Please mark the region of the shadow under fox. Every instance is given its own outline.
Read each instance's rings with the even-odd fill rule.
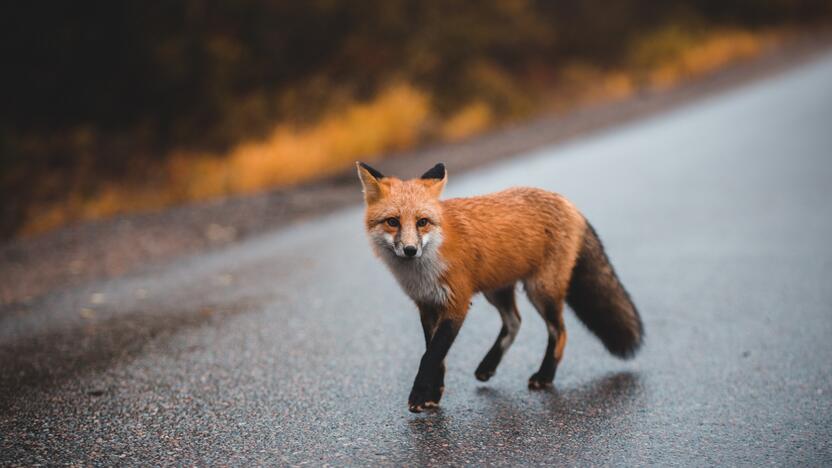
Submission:
[[[476,379],[487,382],[517,335],[521,320],[515,302],[515,284],[522,281],[527,296],[547,325],[548,343],[540,368],[529,378],[529,388],[540,389],[552,383],[567,340],[562,307],[566,301],[586,326],[597,335],[611,353],[622,358],[632,357],[642,343],[643,329],[638,312],[616,275],[593,228],[573,205],[561,195],[535,188],[513,188],[489,195],[443,200],[439,199],[448,177],[444,165],[438,164],[418,179],[404,180],[386,176],[364,163],[356,163],[366,202],[365,223],[372,247],[419,309],[426,345],[409,399],[409,409],[415,413],[438,405],[444,390],[445,358],[466,316],[472,295],[481,292],[500,314],[503,324],[496,341],[475,371]]]

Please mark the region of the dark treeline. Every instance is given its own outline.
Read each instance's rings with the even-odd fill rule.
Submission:
[[[829,0],[641,0],[483,1],[327,0],[285,1],[245,0],[230,2],[186,1],[103,1],[74,2],[6,1],[0,15],[3,61],[0,133],[3,209],[2,231],[8,233],[20,222],[22,198],[59,193],[74,175],[93,168],[105,177],[118,177],[153,158],[161,158],[171,146],[220,148],[241,139],[263,134],[277,120],[308,123],[339,102],[368,98],[391,81],[404,80],[428,91],[440,112],[451,112],[481,92],[471,77],[472,67],[485,61],[519,81],[570,59],[615,66],[632,40],[646,31],[670,22],[749,27],[815,22],[832,14]],[[491,104],[500,111],[511,112],[512,103],[497,96]]]

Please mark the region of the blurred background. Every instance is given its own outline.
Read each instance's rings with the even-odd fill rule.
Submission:
[[[17,0],[0,5],[0,46],[2,53],[0,125],[0,466],[59,465],[567,466],[832,466],[832,248],[832,157],[832,0],[406,0],[67,1]],[[642,314],[648,340],[635,361],[613,360],[570,312],[565,317],[570,342],[554,388],[532,393],[525,388],[548,339],[543,320],[519,293],[524,326],[495,378],[484,385],[471,375],[502,326],[488,301],[477,297],[449,358],[443,409],[413,418],[405,406],[425,343],[416,308],[367,245],[354,161],[361,159],[394,176],[415,177],[440,161],[449,167],[448,197],[486,193],[512,186],[533,186],[565,194],[597,228],[612,262]],[[491,246],[489,236],[466,232],[465,244]]]
[[[0,111],[0,195],[3,199],[0,226],[2,239],[39,233],[79,220],[158,209],[180,203],[289,186],[345,170],[357,159],[375,160],[404,150],[459,140],[540,115],[563,112],[590,104],[624,99],[640,92],[668,88],[687,78],[707,74],[727,64],[755,56],[802,33],[823,27],[832,17],[832,3],[827,0],[624,0],[611,3],[599,0],[390,1],[311,0],[302,2],[254,0],[229,2],[108,2],[8,2],[0,19],[4,61],[2,105]]]

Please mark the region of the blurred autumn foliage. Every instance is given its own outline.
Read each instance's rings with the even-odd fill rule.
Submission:
[[[186,1],[105,1],[73,2],[6,2],[0,14],[4,70],[0,116],[0,195],[3,199],[0,236],[40,231],[71,221],[289,184],[343,169],[356,158],[368,158],[434,141],[453,141],[538,112],[563,109],[585,101],[625,97],[638,88],[668,86],[680,79],[708,71],[737,58],[753,55],[788,28],[819,25],[832,17],[832,3],[827,0],[624,0],[613,2],[598,0],[365,1],[329,0],[284,1],[240,0],[232,2]]]

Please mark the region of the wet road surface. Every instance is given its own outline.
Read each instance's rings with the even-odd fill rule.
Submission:
[[[570,339],[553,390],[530,393],[525,381],[536,369],[546,345],[545,325],[524,298],[519,305],[524,320],[517,340],[490,383],[476,382],[472,373],[500,330],[497,312],[478,296],[448,359],[447,389],[440,411],[416,415],[407,412],[406,400],[424,345],[417,312],[382,265],[372,257],[362,227],[362,210],[357,207],[144,273],[49,293],[27,304],[3,308],[0,323],[0,465],[65,462],[104,464],[304,464],[318,465],[613,464],[830,464],[832,459],[832,155],[832,56],[753,85],[565,145],[547,148],[456,178],[450,160],[447,196],[478,194],[516,185],[539,186],[570,197],[596,227],[621,278],[641,310],[647,334],[646,345],[634,361],[617,361],[568,313]]]

